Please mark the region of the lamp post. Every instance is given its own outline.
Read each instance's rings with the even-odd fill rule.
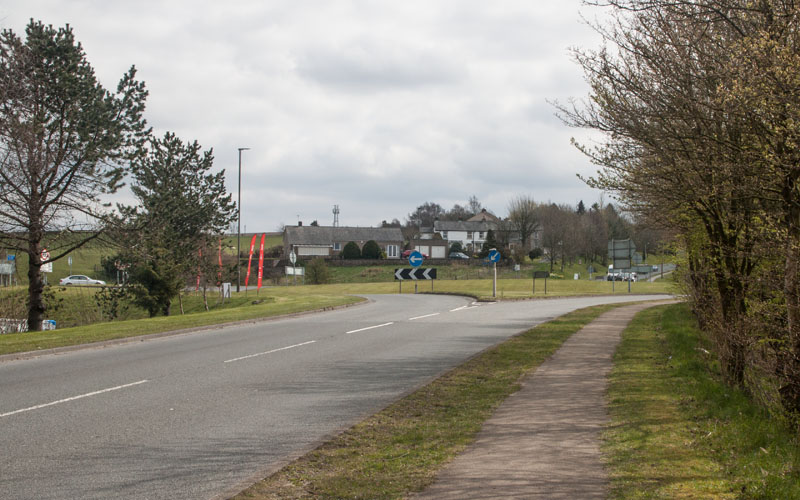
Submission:
[[[240,291],[240,253],[241,219],[241,165],[242,151],[251,149],[249,148],[238,148],[238,190],[237,213],[237,252],[236,259],[237,279],[236,290],[238,294]]]

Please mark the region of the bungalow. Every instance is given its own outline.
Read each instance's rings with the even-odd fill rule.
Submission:
[[[403,242],[403,236],[400,228],[343,227],[321,226],[303,226],[301,222],[298,226],[285,226],[283,238],[284,252],[286,256],[293,250],[299,258],[308,257],[332,257],[337,256],[348,242],[353,241],[361,248],[367,241],[374,240],[380,247],[389,259],[399,259]]]

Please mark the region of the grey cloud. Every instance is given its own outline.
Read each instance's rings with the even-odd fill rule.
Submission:
[[[329,86],[348,91],[356,91],[410,89],[427,86],[457,83],[467,75],[465,68],[446,56],[429,49],[405,46],[387,41],[369,40],[360,40],[341,47],[320,47],[309,49],[297,58],[297,73],[302,77],[324,86]]]

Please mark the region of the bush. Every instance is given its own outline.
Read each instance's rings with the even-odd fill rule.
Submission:
[[[531,260],[534,260],[541,257],[544,253],[542,249],[540,248],[533,248],[529,253],[528,255]]]
[[[361,251],[361,257],[365,259],[381,259],[381,249],[379,245],[373,240],[368,240],[364,245]]]
[[[357,259],[361,258],[361,250],[355,242],[351,241],[346,244],[342,250],[341,255],[342,259]]]
[[[456,241],[451,244],[451,245],[449,249],[449,253],[460,252],[464,252],[463,246],[462,245],[460,241]]]
[[[306,265],[305,270],[306,281],[310,284],[327,284],[330,278],[329,270],[323,258],[315,258]]]

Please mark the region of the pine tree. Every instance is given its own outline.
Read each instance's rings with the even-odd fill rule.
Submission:
[[[137,207],[119,207],[126,216],[130,229],[127,234],[129,256],[136,268],[131,278],[143,285],[147,292],[138,298],[153,316],[160,309],[165,315],[169,315],[171,302],[183,287],[187,273],[194,272],[199,248],[213,247],[219,236],[236,216],[235,205],[225,187],[224,170],[214,174],[209,172],[214,164],[211,150],[203,152],[197,142],[183,144],[177,136],[168,132],[163,139],[149,138],[147,151],[132,164],[133,176],[132,191],[141,204]]]
[[[12,30],[3,30],[0,36],[0,190],[0,242],[5,248],[28,254],[28,326],[30,330],[40,330],[44,312],[42,264],[60,259],[99,235],[108,215],[101,202],[100,196],[116,191],[121,185],[123,170],[120,165],[141,139],[146,127],[142,115],[147,94],[142,83],[135,80],[135,68],[131,68],[121,79],[115,93],[109,92],[99,84],[80,44],[69,27],[57,29],[32,20],[27,27],[24,42]],[[45,232],[48,236],[49,257],[42,258]]]

